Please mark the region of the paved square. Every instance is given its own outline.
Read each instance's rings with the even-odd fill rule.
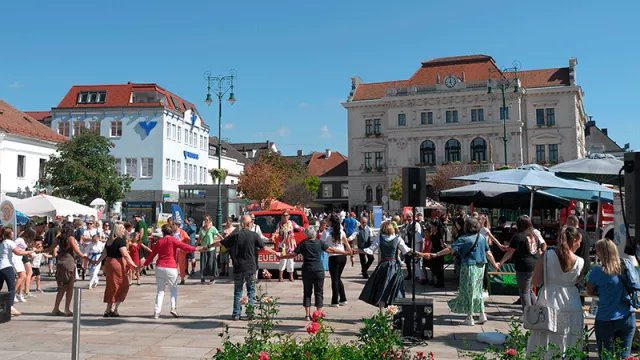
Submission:
[[[231,337],[241,341],[246,332],[246,321],[230,321],[233,284],[228,278],[220,278],[215,285],[199,285],[199,279],[188,279],[186,285],[180,286],[178,308],[181,318],[175,319],[169,315],[169,295],[167,290],[161,318],[154,321],[152,317],[155,294],[155,276],[145,276],[141,286],[133,285],[125,302],[120,306],[120,318],[103,318],[104,306],[103,302],[104,280],[96,290],[83,290],[81,334],[81,354],[83,359],[193,359],[210,358],[221,344],[220,332],[229,324]],[[55,296],[55,283],[52,278],[42,276],[45,293],[16,306],[24,314],[0,326],[0,359],[33,359],[44,355],[48,359],[69,359],[71,351],[72,325],[71,318],[50,316]],[[417,298],[433,297],[435,310],[434,325],[435,337],[424,346],[418,347],[420,351],[433,351],[437,359],[458,359],[461,350],[480,350],[485,346],[475,341],[477,333],[498,330],[505,332],[508,328],[507,319],[519,312],[519,307],[511,305],[516,298],[508,296],[495,296],[486,301],[489,323],[472,327],[461,325],[462,316],[449,314],[446,302],[455,295],[455,286],[437,289],[418,286]],[[374,307],[357,300],[365,281],[360,277],[357,262],[355,267],[346,266],[343,280],[349,301],[348,306],[337,308],[326,307],[327,324],[335,329],[335,338],[344,342],[355,339],[362,320],[377,311]],[[268,282],[261,280],[259,285],[271,295],[280,298],[279,331],[306,337],[301,281],[279,283],[273,279]],[[328,272],[325,284],[325,300],[330,300],[331,292]],[[85,286],[87,281],[79,281],[78,286]],[[410,291],[410,283],[406,282],[407,290]]]

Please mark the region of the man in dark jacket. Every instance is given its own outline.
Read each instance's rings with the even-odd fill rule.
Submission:
[[[368,221],[367,217],[362,217],[359,225],[356,230],[357,234],[356,236],[357,244],[358,249],[363,250],[371,246],[372,242],[372,230],[368,225]],[[368,270],[371,266],[374,260],[374,256],[368,254],[360,253],[359,255],[361,266],[361,271],[363,279],[368,279]]]

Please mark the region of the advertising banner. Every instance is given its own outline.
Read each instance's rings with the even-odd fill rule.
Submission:
[[[172,203],[171,208],[171,212],[173,217],[175,221],[179,222],[182,226],[182,228],[185,228],[185,221],[183,213],[181,209],[178,205]]]
[[[9,227],[13,229],[13,238],[15,239],[17,235],[17,220],[15,208],[12,202],[8,200],[4,200],[0,205],[1,216],[0,217],[0,222],[3,228]]]
[[[378,228],[379,228],[381,223],[382,223],[382,206],[373,206],[373,227]]]

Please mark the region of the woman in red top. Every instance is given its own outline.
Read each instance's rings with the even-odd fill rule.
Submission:
[[[171,309],[170,314],[174,317],[178,318],[177,307],[178,279],[178,270],[176,260],[176,253],[178,248],[179,249],[189,252],[201,251],[201,247],[194,247],[178,240],[173,235],[171,225],[167,224],[162,226],[163,238],[158,241],[155,245],[152,252],[148,255],[145,262],[141,267],[149,266],[157,255],[156,268],[156,272],[157,294],[155,303],[154,318],[158,319],[160,314],[166,286],[169,285],[171,296]]]

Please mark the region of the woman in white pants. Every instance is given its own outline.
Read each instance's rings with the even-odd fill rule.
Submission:
[[[100,240],[100,235],[94,235],[91,239],[91,243],[87,246],[85,250],[85,254],[90,260],[95,261],[100,258],[105,247],[105,243]],[[101,267],[101,262],[89,265],[90,280],[89,285],[89,290],[97,287],[99,280],[99,274]]]
[[[179,230],[175,224],[172,225],[166,224],[161,227],[163,238],[158,241],[155,245],[152,252],[146,257],[146,262],[139,267],[143,268],[150,265],[157,255],[156,270],[155,269],[157,288],[157,292],[153,317],[156,319],[160,316],[166,286],[168,285],[170,289],[171,299],[171,309],[170,314],[174,317],[178,318],[177,307],[178,283],[178,272],[176,260],[176,249],[180,249],[186,252],[190,252],[201,251],[201,247],[197,248],[180,241],[175,238],[172,234]]]

